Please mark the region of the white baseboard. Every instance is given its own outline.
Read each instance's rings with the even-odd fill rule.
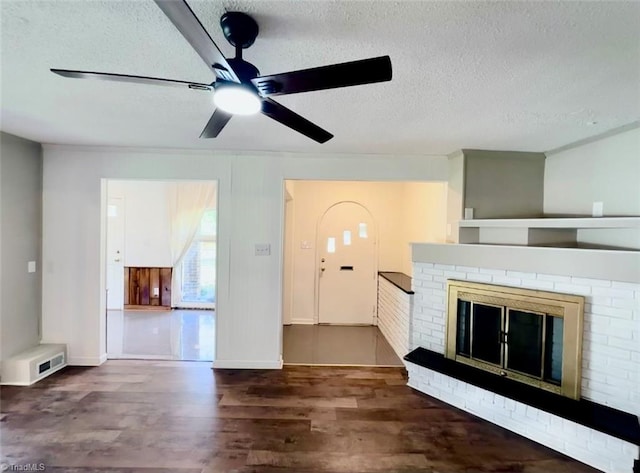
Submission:
[[[291,324],[294,325],[313,325],[315,324],[313,319],[298,319],[295,318],[291,319]]]
[[[214,360],[212,367],[215,369],[282,369],[283,364],[282,360],[273,361],[257,360]]]
[[[67,363],[68,365],[77,366],[99,366],[107,361],[107,354],[105,353],[97,357],[70,357]]]

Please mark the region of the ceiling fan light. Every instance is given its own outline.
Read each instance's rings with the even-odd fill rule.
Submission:
[[[216,107],[228,113],[235,115],[250,115],[258,113],[261,109],[262,103],[258,95],[247,87],[240,84],[231,84],[220,86],[216,88],[213,99]]]

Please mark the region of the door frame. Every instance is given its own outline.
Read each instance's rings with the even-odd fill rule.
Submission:
[[[334,203],[327,207],[319,217],[316,223],[315,234],[315,250],[314,273],[314,316],[313,320],[315,325],[319,325],[320,291],[320,247],[320,226],[325,216],[330,210],[338,205],[346,203],[356,204],[365,210],[369,215],[373,224],[370,234],[374,237],[374,270],[373,279],[375,281],[379,266],[379,244],[378,225],[374,216],[368,208],[360,202],[352,200],[341,200]],[[377,326],[377,311],[373,317],[372,324]],[[373,302],[377,307],[377,299]]]

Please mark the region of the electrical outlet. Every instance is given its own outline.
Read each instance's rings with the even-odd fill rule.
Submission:
[[[255,244],[255,256],[269,256],[270,254],[270,244],[266,243],[262,244]]]
[[[474,217],[474,209],[472,208],[465,208],[464,211],[464,219],[467,220],[472,220]]]
[[[592,211],[592,216],[595,217],[602,217],[603,215],[603,202],[599,201],[595,202],[593,202]]]

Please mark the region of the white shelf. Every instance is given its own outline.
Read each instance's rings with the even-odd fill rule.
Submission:
[[[598,241],[599,245],[603,246],[627,248],[638,248],[639,240],[637,236],[630,236],[629,231],[636,233],[640,228],[640,217],[593,217],[543,218],[509,219],[483,219],[461,220],[459,224],[459,242],[465,244],[492,244],[538,246],[580,246],[578,230],[601,230],[607,233],[606,241]],[[626,235],[621,241],[619,235]]]
[[[461,220],[458,226],[468,228],[521,228],[550,229],[562,229],[617,228],[640,228],[640,217],[603,217],[547,218],[543,217],[541,218],[519,219],[483,219]]]

